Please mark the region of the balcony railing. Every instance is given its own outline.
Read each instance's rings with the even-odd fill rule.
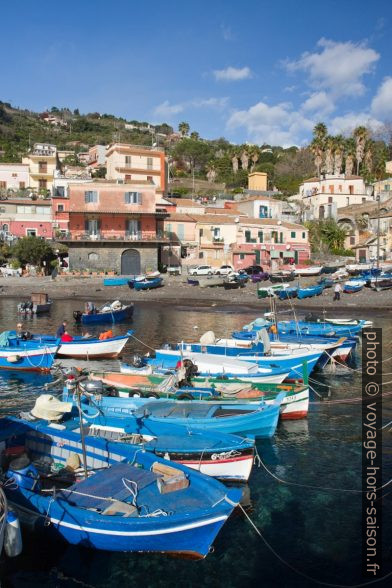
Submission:
[[[161,231],[157,231],[156,234],[144,234],[140,231],[133,233],[125,232],[123,235],[99,232],[95,233],[84,232],[86,233],[77,233],[73,235],[69,232],[66,234],[62,234],[58,236],[58,240],[93,241],[144,241],[169,241],[168,237]]]

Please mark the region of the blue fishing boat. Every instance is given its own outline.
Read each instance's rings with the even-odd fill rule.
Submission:
[[[134,307],[133,303],[126,305],[122,304],[119,300],[112,303],[107,303],[102,307],[97,309],[93,303],[87,303],[89,306],[89,312],[74,311],[73,315],[76,322],[84,324],[93,324],[116,323],[130,319],[133,314]]]
[[[277,325],[279,333],[298,333],[302,335],[300,336],[307,335],[321,337],[337,337],[341,336],[350,337],[357,336],[363,327],[367,325],[367,321],[358,321],[358,324],[341,325],[325,322],[292,321],[279,321]]]
[[[155,277],[155,278],[146,279],[139,281],[135,281],[133,285],[133,288],[138,291],[143,290],[148,290],[157,288],[163,285],[163,278],[159,277]]]
[[[325,288],[332,288],[334,284],[334,283],[333,279],[323,277],[325,278],[321,278],[317,283]]]
[[[104,286],[120,286],[127,285],[129,281],[130,281],[136,278],[136,276],[118,276],[116,277],[112,277],[104,278],[103,283]]]
[[[97,408],[102,416],[118,415],[127,416],[129,426],[135,426],[135,420],[143,418],[143,425],[148,428],[158,424],[179,425],[195,430],[213,431],[221,433],[239,435],[247,437],[268,438],[274,435],[278,422],[281,403],[286,396],[286,392],[281,392],[276,397],[273,403],[267,405],[264,401],[252,403],[203,401],[181,401],[153,399],[148,402],[143,399],[130,398],[128,402],[121,402],[125,399],[108,396],[99,396],[91,402],[90,412],[97,415]],[[134,411],[135,400],[140,400],[141,406]],[[83,405],[84,408],[89,402],[88,397]]]
[[[140,451],[140,447],[88,436],[84,437],[84,449],[80,433],[68,430],[66,424],[51,423],[41,420],[34,422],[7,417],[0,420],[0,431],[2,470],[2,482],[10,481],[3,486],[10,505],[23,515],[23,520],[32,528],[45,530],[51,537],[59,537],[72,544],[100,550],[135,552],[156,552],[176,554],[200,559],[206,556],[218,532],[239,501],[242,494],[240,489],[224,487],[220,482],[178,464],[173,464],[147,451]]]
[[[366,283],[366,280],[356,279],[354,280],[349,280],[344,284],[343,291],[345,293],[354,293],[358,292],[362,290]]]
[[[304,288],[299,288],[298,291],[297,295],[298,299],[303,299],[309,297],[318,296],[322,294],[324,288],[323,285],[318,284],[316,285],[311,286]]]
[[[298,294],[298,288],[296,287],[288,287],[290,288],[283,289],[277,292],[277,294],[280,300],[284,300],[294,298],[296,298]]]
[[[40,342],[33,339],[24,339],[18,336],[15,331],[4,331],[0,336],[0,369],[30,371],[49,371],[53,364],[59,345],[58,338],[51,342]]]

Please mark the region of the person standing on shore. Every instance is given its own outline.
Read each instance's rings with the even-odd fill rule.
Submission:
[[[340,283],[338,283],[335,285],[334,292],[334,296],[333,301],[340,301],[341,294],[342,290],[342,287]]]
[[[56,332],[56,338],[61,338],[64,334],[66,332],[67,326],[67,322],[65,319],[60,326],[58,328]]]

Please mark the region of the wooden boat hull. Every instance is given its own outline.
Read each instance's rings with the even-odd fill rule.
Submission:
[[[298,299],[302,299],[310,297],[317,296],[321,295],[323,291],[323,286],[319,285],[317,286],[310,287],[308,288],[298,289],[298,293],[297,295]]]

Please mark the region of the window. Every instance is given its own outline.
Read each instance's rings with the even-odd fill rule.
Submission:
[[[199,229],[199,237],[202,237],[203,235],[203,229],[201,229],[203,228]]]
[[[258,234],[259,243],[263,243],[264,242],[264,238],[263,231],[259,231]]]
[[[91,261],[97,261],[99,257],[97,253],[93,252],[92,252],[88,254],[88,260]]]
[[[332,195],[334,192],[334,185],[330,185],[329,187],[329,191]]]
[[[328,197],[328,203],[333,203],[333,197]]]
[[[125,156],[125,165],[127,166],[131,166],[132,164],[132,156]]]
[[[200,252],[199,255],[199,259],[203,259],[204,257],[204,252]]]
[[[142,234],[141,231],[141,220],[131,219],[127,221],[126,229],[127,235],[128,236],[134,240],[141,239]]]
[[[64,212],[64,206],[63,204],[59,204],[57,207],[57,211],[60,212]]]
[[[37,232],[36,229],[26,229],[26,235],[31,237],[35,237],[37,236]]]
[[[30,206],[17,206],[17,213],[20,214],[31,214],[32,212],[32,207]]]
[[[65,187],[63,186],[57,186],[55,189],[55,196],[61,197],[65,197]]]
[[[0,189],[6,189],[7,187],[7,182],[3,181],[0,181]]]
[[[51,208],[49,207],[39,207],[39,212],[44,215],[50,215],[51,213]],[[37,208],[36,211],[37,213]]]
[[[365,203],[366,201],[366,197],[362,197],[362,203]]]
[[[148,170],[152,170],[153,168],[153,158],[151,157],[147,157],[147,168]]]
[[[46,174],[48,170],[47,163],[46,161],[41,161],[39,162],[38,163],[38,168],[39,173],[44,173]]]
[[[98,192],[96,191],[85,191],[85,203],[94,203],[98,202]]]
[[[245,258],[245,254],[244,253],[240,253],[240,260],[244,260]]]
[[[250,230],[246,230],[245,233],[245,239],[246,243],[250,243],[251,241],[251,232]]]
[[[9,225],[7,224],[3,224],[2,227],[2,231],[7,232],[9,231]]]
[[[349,185],[349,194],[354,194],[354,187],[353,185]]]
[[[296,237],[296,232],[295,231],[291,231],[291,238],[295,239]]]
[[[213,233],[213,238],[215,239],[219,239],[220,237],[220,228],[215,227],[215,229],[214,227],[212,231]]]
[[[355,236],[350,236],[350,245],[355,245]]]
[[[306,233],[304,232],[302,232],[302,239],[305,239],[306,237]]]
[[[85,231],[90,235],[94,235],[98,236],[99,235],[100,227],[100,221],[95,219],[90,219],[92,220],[85,220]]]
[[[38,181],[39,185],[39,189],[47,189],[47,180],[45,179],[39,179]]]
[[[142,196],[140,193],[136,192],[125,192],[125,203],[128,204],[141,204],[142,200]]]
[[[279,242],[278,241],[278,232],[276,231],[271,231],[271,240],[275,243]]]
[[[17,173],[12,173],[12,177],[14,178],[17,177]]]
[[[346,197],[346,205],[349,206],[350,202],[350,198],[348,197]]]
[[[267,218],[268,216],[268,207],[264,205],[260,205],[262,206],[259,206],[259,218]]]
[[[384,191],[389,191],[390,189],[390,184],[385,184],[384,187]]]
[[[24,181],[20,181],[19,184],[19,189],[25,189],[25,183]]]
[[[322,190],[321,190],[323,194],[325,191],[325,186],[322,186]]]
[[[339,185],[338,190],[339,188],[339,192],[342,192],[342,185]]]
[[[283,232],[280,232],[279,237],[279,242],[282,243],[283,243]]]
[[[154,183],[153,178],[152,176],[147,176],[147,181],[152,182],[150,183]]]

